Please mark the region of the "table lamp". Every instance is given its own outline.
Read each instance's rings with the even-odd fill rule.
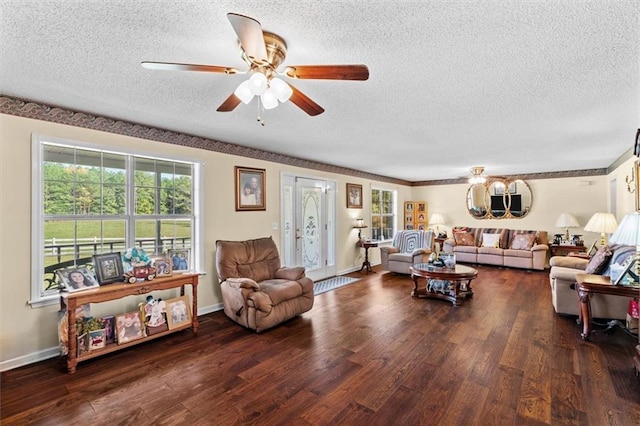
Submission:
[[[356,218],[356,223],[354,226],[354,228],[358,229],[358,239],[361,240],[361,229],[367,228],[367,225],[365,225],[364,221],[362,218],[358,218],[357,220]]]
[[[609,240],[611,244],[621,244],[635,246],[636,248],[635,260],[636,264],[636,276],[640,276],[640,212],[635,212],[626,215],[614,233]]]
[[[601,244],[602,246],[606,245],[606,234],[610,234],[616,231],[618,225],[617,221],[615,217],[612,213],[595,213],[590,219],[584,229],[586,231],[591,232],[595,232],[600,233],[601,237]]]
[[[444,224],[444,219],[442,215],[438,213],[434,213],[430,216],[429,220],[429,224],[431,225],[435,225],[437,234],[439,234],[439,225]]]
[[[562,213],[558,218],[556,222],[555,226],[561,228],[565,228],[565,241],[569,241],[569,228],[574,227],[578,227],[580,226],[576,218],[572,214],[568,213]]]

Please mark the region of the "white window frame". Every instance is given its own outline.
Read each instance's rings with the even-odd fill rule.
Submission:
[[[371,217],[372,237],[373,235],[373,216],[392,216],[393,229],[390,238],[382,238],[371,240],[379,243],[383,243],[392,241],[395,234],[397,230],[398,216],[398,191],[394,189],[391,189],[380,187],[371,186],[370,194],[372,202]],[[373,191],[381,191],[393,193],[392,194],[393,205],[391,214],[374,214],[373,209]]]
[[[160,156],[156,153],[120,148],[67,139],[53,137],[37,134],[32,134],[32,186],[31,273],[31,297],[28,303],[34,308],[52,305],[59,302],[59,295],[45,292],[43,288],[44,276],[44,228],[43,177],[43,145],[52,144],[83,149],[95,150],[110,153],[151,158],[161,160],[189,163],[193,165],[193,173],[192,182],[193,186],[192,213],[193,219],[191,241],[192,257],[195,269],[200,271],[203,264],[202,242],[203,228],[203,183],[202,185],[204,163],[199,159],[170,155]],[[127,163],[127,174],[132,175],[131,165],[132,161],[130,157]],[[128,193],[133,192],[129,189],[133,178],[127,182]],[[130,209],[132,197],[128,197],[128,204]]]

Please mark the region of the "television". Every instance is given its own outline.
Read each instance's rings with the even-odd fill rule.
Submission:
[[[509,209],[511,213],[517,216],[521,213],[522,209],[522,198],[521,194],[511,194],[510,197],[511,200]],[[491,211],[504,212],[505,210],[504,199],[502,195],[491,195]]]

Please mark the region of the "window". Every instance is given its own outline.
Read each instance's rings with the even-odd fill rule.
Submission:
[[[372,240],[379,241],[392,240],[396,229],[396,191],[372,188],[371,194],[372,202]]]
[[[147,254],[165,253],[172,248],[192,248],[199,217],[194,209],[197,194],[199,163],[146,156],[124,152],[118,152],[84,144],[34,137],[34,163],[33,182],[33,263],[32,305],[55,299],[58,290],[53,287],[54,270],[60,267],[86,263],[95,254],[122,252],[133,246],[142,247]],[[192,252],[191,259],[198,260],[198,254]]]

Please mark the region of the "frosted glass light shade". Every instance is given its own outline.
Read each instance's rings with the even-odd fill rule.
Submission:
[[[287,83],[280,79],[273,77],[270,82],[270,87],[274,92],[278,100],[283,103],[289,99],[293,93],[292,89]]]
[[[278,100],[274,92],[271,88],[268,88],[261,96],[261,100],[264,108],[268,110],[277,107],[278,103]]]
[[[259,72],[255,72],[249,79],[250,83],[250,90],[254,95],[259,96],[263,94],[267,89],[268,84],[267,79],[265,75]]]
[[[244,104],[250,103],[254,96],[250,88],[250,80],[246,80],[238,86],[234,92],[234,95],[240,99]]]

